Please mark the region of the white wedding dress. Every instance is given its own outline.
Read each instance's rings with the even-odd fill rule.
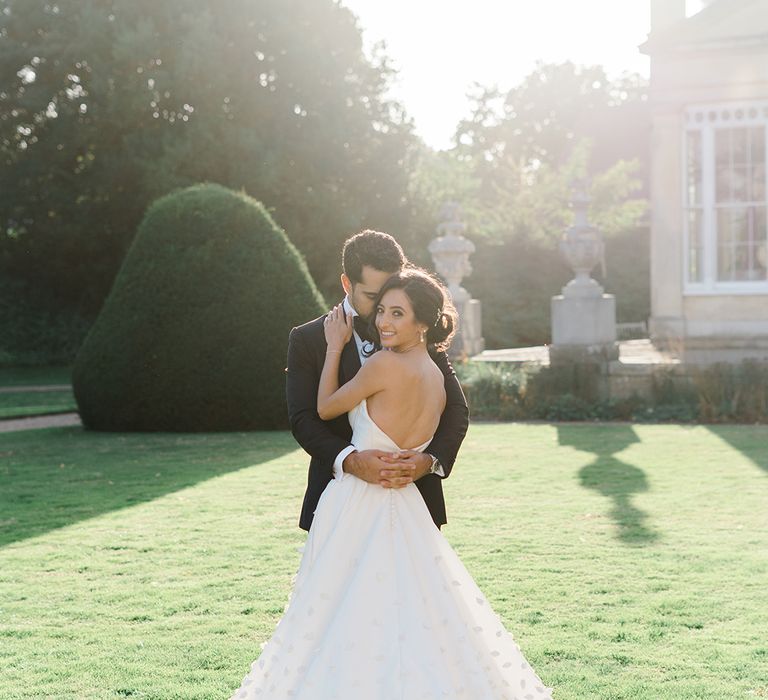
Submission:
[[[289,604],[273,635],[232,698],[267,700],[550,700],[550,692],[528,664],[517,645],[433,521],[415,484],[396,490],[383,488],[348,475],[330,482],[318,503]],[[370,419],[365,400],[348,413],[357,449],[399,450],[398,446]]]

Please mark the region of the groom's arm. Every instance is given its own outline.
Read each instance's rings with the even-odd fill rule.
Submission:
[[[431,356],[444,375],[445,379],[446,405],[441,417],[438,428],[432,441],[424,451],[438,459],[443,469],[444,477],[449,477],[459,449],[467,432],[469,421],[469,411],[467,403],[456,374],[451,365],[445,352],[441,352]]]
[[[301,447],[313,457],[319,459],[331,472],[334,461],[340,453],[350,447],[350,443],[332,432],[328,424],[317,415],[317,397],[319,382],[319,376],[315,359],[307,342],[306,333],[295,327],[289,335],[286,388],[289,421],[293,435]]]

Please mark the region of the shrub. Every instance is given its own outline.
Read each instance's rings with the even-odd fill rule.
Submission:
[[[634,395],[624,398],[601,398],[599,390],[601,377],[598,365],[583,364],[549,367],[526,366],[517,368],[500,363],[471,363],[457,364],[456,370],[466,394],[472,417],[489,420],[511,420],[542,419],[554,421],[593,420],[628,420],[642,422],[744,422],[749,423],[768,422],[768,362],[746,361],[739,364],[720,364],[702,368],[692,368],[688,376],[663,371],[653,375],[650,398]]]
[[[88,428],[103,430],[193,431],[276,429],[287,425],[284,391],[284,371],[288,333],[292,327],[322,313],[324,304],[298,252],[259,202],[217,185],[198,185],[171,193],[155,202],[148,210],[102,310],[78,354],[73,373],[75,394],[83,421]]]
[[[472,411],[472,418],[494,420],[512,420],[527,417],[524,403],[526,380],[525,370],[501,363],[467,363],[457,364],[456,369]]]
[[[536,419],[559,420],[581,420],[594,418],[599,371],[594,365],[582,364],[555,367],[515,366],[502,363],[479,363],[467,362],[457,365],[456,369],[469,403],[471,414],[474,418],[494,420]]]
[[[569,365],[559,365],[541,368],[530,375],[526,391],[526,401],[527,411],[532,417],[550,420],[583,420],[592,418],[592,411],[589,407],[594,406],[599,400],[599,386],[600,373],[598,365],[587,363],[574,363]]]
[[[747,360],[739,364],[720,363],[695,371],[693,375],[693,384],[698,400],[698,410],[701,420],[708,422],[733,421],[750,422],[768,422],[768,363],[751,360]]]
[[[547,420],[554,421],[580,421],[593,419],[595,414],[593,406],[589,402],[582,398],[573,395],[568,392],[552,398],[549,402],[544,412],[544,416]]]
[[[696,406],[692,404],[682,401],[674,403],[664,403],[649,405],[633,413],[632,420],[639,422],[646,422],[650,423],[665,422],[688,423],[696,422],[698,417]]]

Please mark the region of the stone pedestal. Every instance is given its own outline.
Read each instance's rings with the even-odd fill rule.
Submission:
[[[575,223],[564,233],[560,245],[561,250],[575,272],[575,276],[562,290],[562,294],[551,298],[551,313],[552,345],[550,349],[550,363],[596,363],[606,366],[608,362],[618,359],[618,350],[616,329],[615,296],[604,293],[603,289],[590,275],[592,268],[599,262],[604,262],[604,244],[598,230],[587,222],[587,206],[590,200],[584,191],[579,191],[574,197]]]
[[[578,362],[592,362],[603,363],[618,359],[618,345],[616,341],[615,304],[615,295],[602,294],[598,296],[586,297],[574,297],[559,295],[552,298],[551,303],[552,331],[552,344],[550,348],[550,363],[555,364]]]
[[[455,303],[460,321],[457,334],[451,346],[452,355],[471,357],[480,353],[485,349],[484,339],[482,336],[481,301],[471,298],[460,304]]]
[[[593,346],[616,345],[615,295],[603,294],[593,298],[573,298],[562,295],[554,296],[551,301],[552,335],[552,344],[556,346]]]

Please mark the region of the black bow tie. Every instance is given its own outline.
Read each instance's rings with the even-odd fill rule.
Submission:
[[[372,340],[369,323],[364,317],[358,315],[353,317],[354,330],[363,341],[371,342]]]

